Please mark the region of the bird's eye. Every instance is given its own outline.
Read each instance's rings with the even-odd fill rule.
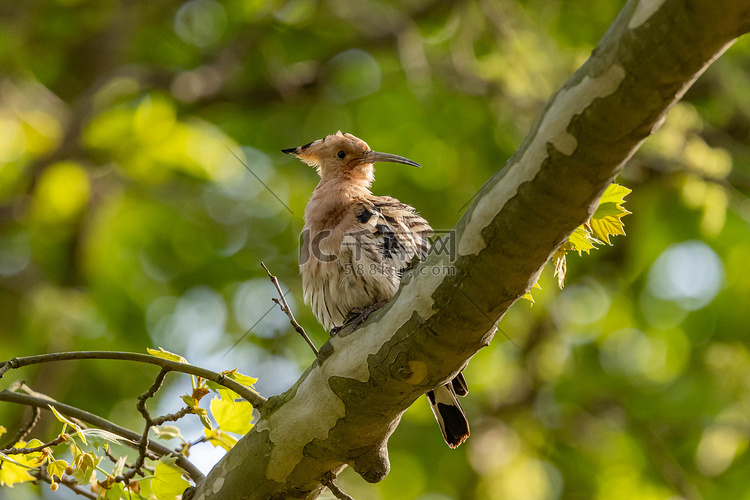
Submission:
[[[346,153],[342,150],[337,153],[337,155],[340,159],[344,159],[346,155]]]

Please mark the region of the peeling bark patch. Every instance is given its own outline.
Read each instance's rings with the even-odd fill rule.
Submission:
[[[628,29],[632,30],[640,26],[653,16],[665,2],[665,0],[640,0],[637,5],[635,10],[628,24]]]
[[[214,494],[218,494],[221,489],[223,486],[225,481],[224,477],[219,477],[212,483],[211,488]]]
[[[457,251],[461,256],[476,255],[487,246],[481,233],[503,209],[508,201],[516,195],[521,185],[534,179],[548,156],[547,146],[550,142],[561,154],[572,155],[577,147],[577,139],[567,131],[569,125],[573,117],[580,114],[598,98],[614,94],[625,77],[625,71],[622,66],[614,64],[594,79],[587,74],[578,84],[561,89],[556,96],[547,113],[545,113],[533,139],[515,162],[509,163],[506,175],[500,179],[483,194],[470,214],[468,222],[460,237]]]
[[[286,482],[288,476],[302,459],[305,445],[315,439],[325,440],[337,421],[345,416],[345,405],[329,386],[328,380],[331,375],[325,368],[320,367],[312,370],[299,387],[294,398],[288,401],[269,417],[268,422],[269,439],[273,444],[270,453],[267,470],[267,478],[277,482]]]

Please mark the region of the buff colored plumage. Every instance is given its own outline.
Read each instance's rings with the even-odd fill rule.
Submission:
[[[357,324],[365,319],[369,313],[385,304],[397,291],[401,277],[415,258],[424,259],[429,248],[429,238],[433,231],[427,222],[412,207],[387,196],[374,196],[370,190],[374,177],[374,162],[394,162],[420,167],[417,163],[400,156],[375,152],[360,138],[340,132],[299,147],[282,150],[315,167],[321,179],[305,209],[305,224],[302,235],[303,244],[300,265],[305,303],[310,305],[318,321],[333,333],[349,322]],[[468,421],[456,397],[469,392],[460,373],[453,381],[426,393],[447,444],[454,449],[469,436]]]

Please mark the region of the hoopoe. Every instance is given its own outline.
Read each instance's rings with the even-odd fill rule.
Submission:
[[[412,207],[388,196],[374,196],[370,190],[374,177],[374,162],[391,162],[421,167],[418,163],[400,156],[372,151],[364,141],[350,134],[340,132],[299,147],[281,150],[314,167],[321,178],[306,207],[300,266],[305,303],[310,305],[318,321],[333,334],[351,321],[357,326],[372,312],[386,303],[396,293],[402,276],[415,258],[425,259],[433,229]],[[470,432],[467,418],[456,396],[465,396],[469,390],[460,372],[452,381],[428,392],[427,396],[446,443],[453,449],[465,441]]]

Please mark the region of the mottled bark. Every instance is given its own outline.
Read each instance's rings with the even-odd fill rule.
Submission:
[[[456,374],[477,351],[492,340],[498,322],[510,306],[526,292],[557,247],[593,212],[600,194],[701,72],[740,35],[750,29],[750,3],[745,0],[643,0],[628,2],[591,57],[549,101],[536,125],[508,164],[484,186],[455,228],[457,254],[454,259],[435,253],[407,275],[397,296],[356,331],[344,330],[324,346],[319,357],[289,392],[269,400],[256,427],[220,462],[197,489],[195,499],[224,499],[315,498],[321,490],[323,477],[350,464],[366,481],[380,481],[389,471],[386,443],[403,413],[420,395]],[[454,268],[454,275],[433,272],[442,268]]]

